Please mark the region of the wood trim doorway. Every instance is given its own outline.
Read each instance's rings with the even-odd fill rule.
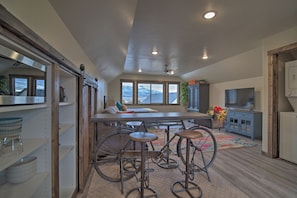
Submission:
[[[275,158],[279,157],[279,141],[278,120],[278,90],[279,92],[278,83],[278,67],[279,67],[278,63],[278,59],[280,55],[295,52],[297,51],[297,42],[292,44],[291,44],[275,49],[268,51],[268,149],[266,154],[271,158]],[[295,55],[295,59],[297,59],[296,57]]]

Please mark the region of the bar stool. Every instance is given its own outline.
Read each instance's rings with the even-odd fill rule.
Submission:
[[[158,197],[156,192],[148,186],[145,186],[144,183],[146,180],[145,173],[146,175],[145,162],[145,146],[147,142],[150,142],[158,139],[158,136],[152,133],[144,132],[132,132],[134,133],[130,133],[130,138],[131,140],[136,142],[140,142],[141,146],[141,166],[140,164],[141,170],[141,176],[140,181],[141,183],[140,188],[138,187],[132,189],[127,193],[126,197],[128,197],[132,192],[137,191],[140,195],[141,198],[145,197],[144,196],[144,191],[147,190],[147,191],[152,194],[146,195],[146,197]]]
[[[178,167],[178,163],[177,160],[173,159],[169,157],[171,151],[170,150],[169,144],[168,144],[165,149],[164,153],[166,157],[157,164],[159,167],[167,169],[176,168]],[[166,126],[167,128],[166,130],[165,128],[166,138],[166,142],[169,142],[170,138],[170,127],[173,126],[180,126],[184,128],[182,121],[172,121],[170,122],[163,122],[159,125],[162,126]]]
[[[203,137],[202,133],[198,132],[199,131],[187,130],[183,130],[175,134],[183,138],[186,138],[187,142],[186,143],[186,162],[185,167],[186,165],[185,176],[185,180],[178,181],[173,184],[171,188],[172,193],[177,197],[184,197],[179,195],[177,194],[186,192],[191,198],[198,197],[198,198],[202,197],[202,190],[198,185],[193,182],[189,181],[190,167],[189,155],[190,143],[190,139],[194,139]],[[180,188],[177,187],[180,186]]]

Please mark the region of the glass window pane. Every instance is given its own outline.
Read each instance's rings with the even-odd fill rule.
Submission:
[[[169,90],[168,95],[168,104],[178,104],[178,84],[169,84],[168,86]]]
[[[156,82],[144,81],[146,82],[129,81],[123,82],[122,80],[121,84],[122,88],[122,100],[123,100],[128,104],[179,104],[179,89],[180,83],[178,82]],[[132,86],[135,84],[136,88]],[[132,93],[135,91],[136,89],[136,93]],[[137,101],[134,101],[135,97]]]
[[[28,79],[26,78],[15,78],[14,81],[14,91],[16,96],[27,96],[28,88]]]
[[[133,89],[134,91],[133,86],[133,82],[122,82],[122,98],[121,102],[122,100],[124,104],[133,104],[133,94],[134,96]]]
[[[163,92],[163,84],[152,84],[151,87],[151,103],[156,104],[161,104],[163,103],[163,99],[164,95]]]
[[[44,83],[45,85],[45,80],[39,79],[37,79],[35,85],[35,96],[45,96],[45,87]]]
[[[138,104],[149,104],[151,103],[150,90],[150,84],[148,83],[138,83]]]

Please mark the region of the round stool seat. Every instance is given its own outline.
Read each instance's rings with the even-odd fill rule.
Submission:
[[[136,142],[148,142],[153,141],[158,139],[158,136],[152,133],[144,132],[134,132],[129,134],[130,138],[130,139]]]
[[[203,134],[201,132],[192,130],[183,130],[181,131],[176,133],[176,135],[180,136],[181,137],[189,139],[194,139],[203,137]]]

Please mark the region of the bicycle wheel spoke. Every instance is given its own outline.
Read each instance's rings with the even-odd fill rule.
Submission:
[[[129,133],[132,132],[130,128],[121,128],[115,132],[105,137],[97,146],[95,151],[94,162],[94,166],[98,174],[103,178],[109,181],[117,182],[120,181],[120,170],[121,156],[125,149],[132,149],[136,146],[130,140]],[[123,168],[122,170],[128,172],[138,171],[138,167],[135,160],[123,158],[122,160]],[[133,176],[132,174],[122,174],[123,180],[127,180]]]
[[[198,131],[203,134],[203,138],[193,139],[190,142],[190,154],[191,160],[190,158],[192,170],[197,172],[202,171],[204,171],[211,166],[215,158],[217,150],[217,147],[215,138],[211,132],[206,128],[198,126],[193,127],[188,130],[193,130]],[[185,158],[186,148],[185,150],[186,143],[186,139],[180,137],[177,148],[178,150],[178,154],[185,165]]]

